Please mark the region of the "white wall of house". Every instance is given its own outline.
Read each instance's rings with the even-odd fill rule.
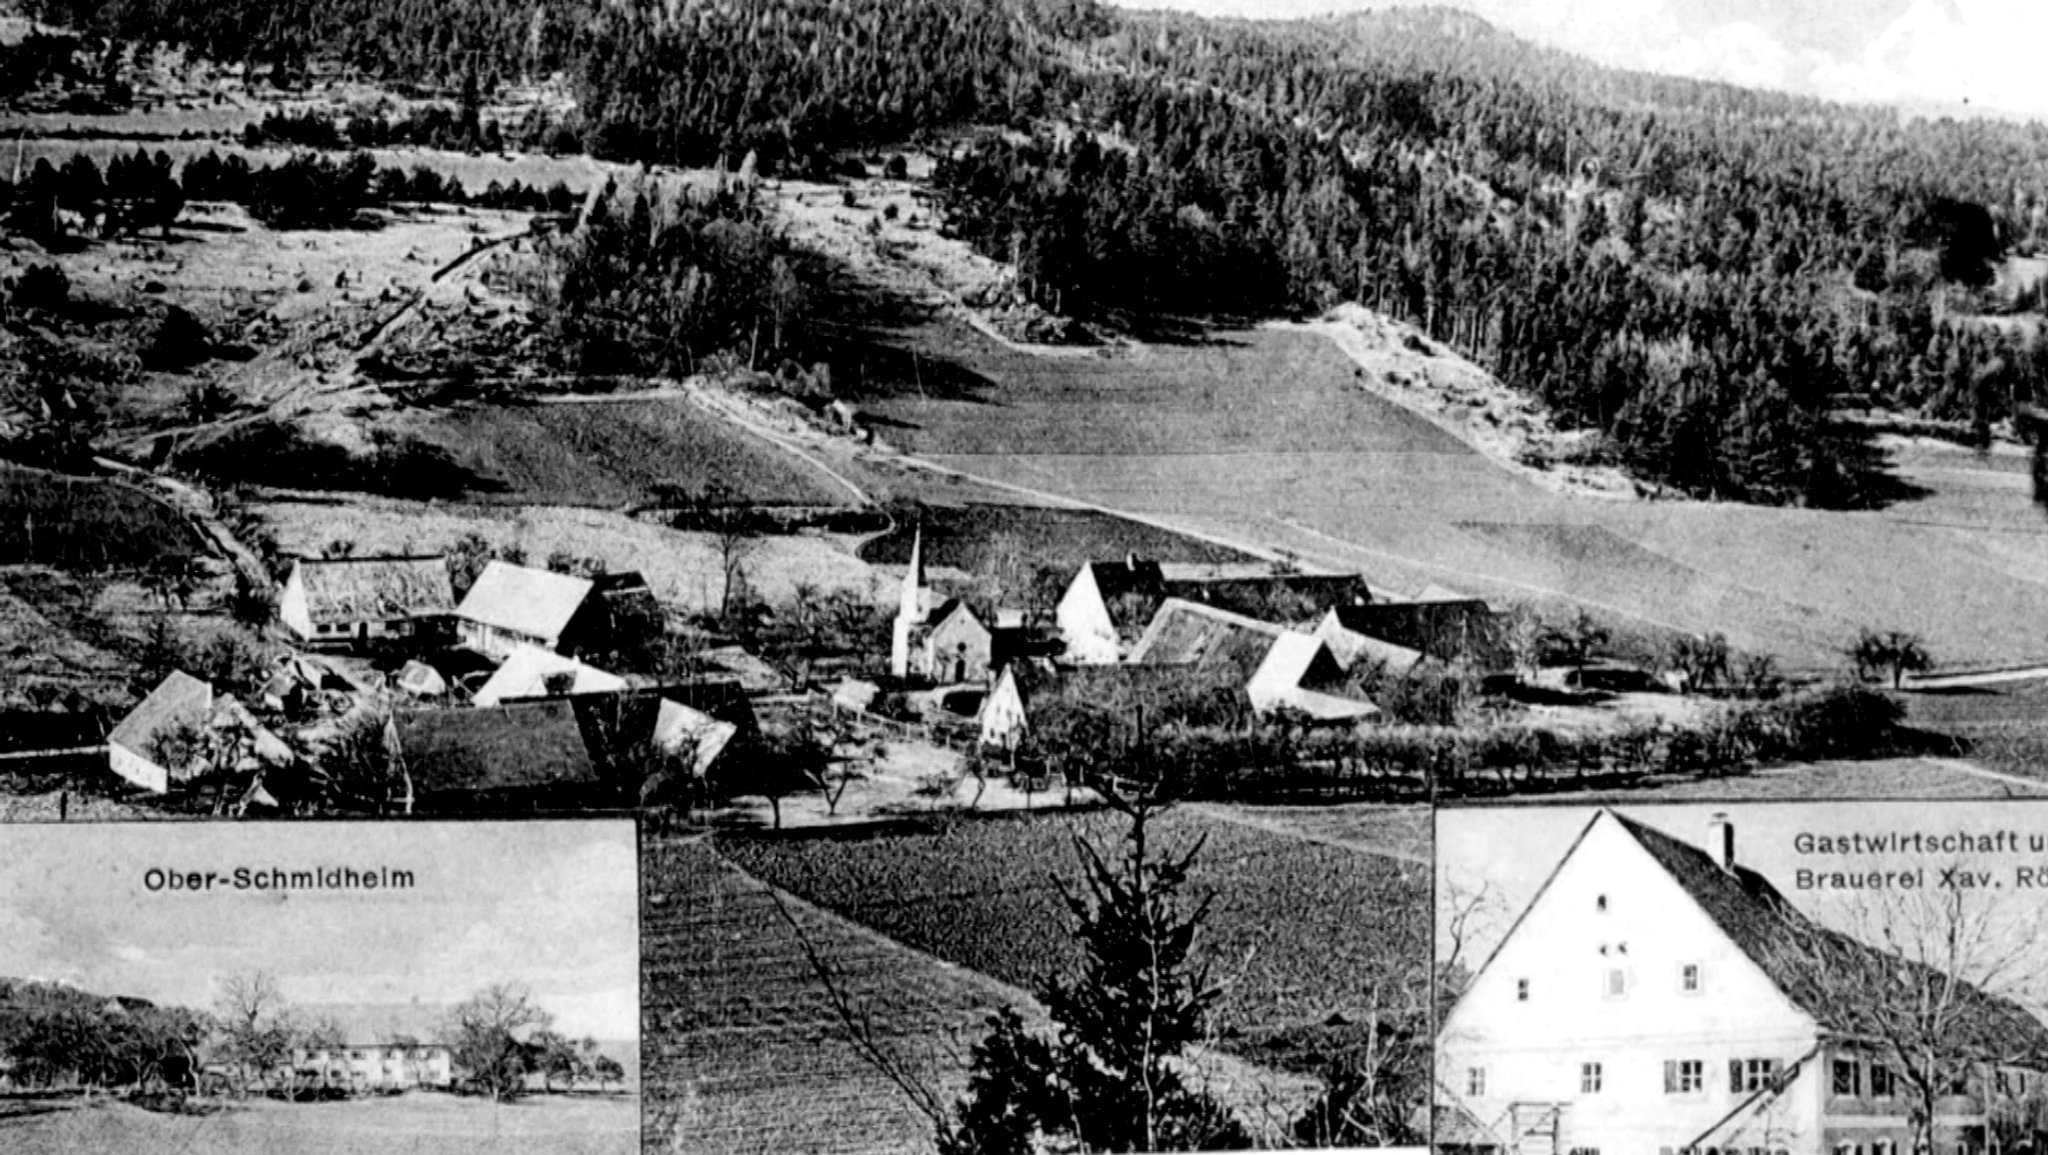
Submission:
[[[387,1089],[447,1085],[453,1081],[452,1056],[446,1047],[437,1046],[408,1048],[403,1046],[366,1044],[332,1049],[300,1049],[294,1056],[294,1067],[316,1071],[332,1083],[358,1088]]]
[[[298,637],[303,640],[313,640],[316,636],[316,627],[312,620],[300,563],[295,563],[280,595],[277,610],[279,620]]]
[[[170,777],[168,769],[143,754],[118,743],[109,743],[109,768],[119,776],[157,794],[167,793]]]
[[[1020,741],[1026,728],[1026,717],[1024,703],[1017,684],[1014,665],[1005,668],[984,700],[979,718],[981,744],[1009,749]]]
[[[1520,1150],[1639,1155],[1683,1146],[1704,1134],[1750,1097],[1731,1088],[1729,1061],[1775,1063],[1783,1070],[1810,1054],[1818,1043],[1818,1027],[1710,919],[1685,890],[1610,816],[1598,819],[1446,1018],[1439,1038],[1439,1077],[1474,1115],[1512,1144],[1517,1104],[1553,1104],[1565,1107],[1558,1138],[1528,1137]],[[1745,1126],[1760,1135],[1754,1145],[1806,1154],[1821,1150],[1819,1082],[1810,1069]],[[1696,1064],[1673,1069],[1677,1085],[1667,1089],[1667,1064]]]
[[[963,682],[985,680],[992,655],[992,634],[971,613],[960,609],[935,625],[924,640],[919,653],[922,675],[938,682]]]
[[[522,634],[471,620],[461,619],[458,623],[458,635],[461,645],[491,657],[504,658],[520,645],[530,644],[551,650],[555,648],[555,639],[545,639]]]
[[[1083,565],[1056,605],[1055,621],[1066,648],[1065,655],[1068,661],[1080,664],[1114,665],[1120,658],[1120,646],[1115,624],[1094,578],[1092,568]]]

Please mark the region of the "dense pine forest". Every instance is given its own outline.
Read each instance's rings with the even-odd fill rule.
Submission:
[[[328,3],[40,0],[40,18],[122,40],[179,42],[293,84],[320,57],[360,74],[463,94],[465,108],[506,82],[562,72],[578,100],[578,121],[550,137],[607,158],[735,167],[748,155],[764,174],[826,175],[849,149],[946,139],[934,184],[950,229],[983,252],[1017,265],[1022,291],[1061,313],[1107,321],[1295,315],[1354,300],[1412,322],[1551,406],[1564,423],[1604,431],[1599,452],[1689,494],[1773,503],[1867,505],[1886,496],[1861,434],[1830,416],[1846,401],[1866,400],[1987,432],[2031,401],[2048,363],[2038,332],[2039,290],[1995,284],[2004,259],[2048,242],[2048,128],[1992,121],[1907,123],[1884,111],[1608,69],[1524,43],[1462,13],[1426,8],[1284,24],[1121,13],[1080,0],[749,0],[537,4],[507,0],[332,0]]]

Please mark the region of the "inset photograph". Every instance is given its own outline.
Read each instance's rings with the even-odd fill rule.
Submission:
[[[1438,814],[1437,957],[1440,1003],[1433,1142],[1442,1151],[1526,1155],[1598,1152],[1949,1155],[2034,1151],[2048,1138],[2048,1001],[2048,804],[1875,803],[1449,810]]]
[[[647,834],[645,880],[647,1149],[662,1152],[1166,1151],[1423,1145],[1429,1108],[1429,813],[1422,807],[1264,807],[1182,803],[875,822],[852,827]]]
[[[607,1155],[637,1150],[640,1130],[636,834],[630,821],[549,823],[156,824],[18,825],[0,828],[0,1148],[12,1153],[186,1151],[233,1155],[417,1152],[540,1155]]]

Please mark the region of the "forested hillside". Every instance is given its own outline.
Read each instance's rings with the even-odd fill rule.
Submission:
[[[934,179],[949,228],[988,255],[1016,264],[1022,291],[1055,311],[1100,319],[1303,314],[1352,299],[1412,322],[1551,406],[1564,423],[1604,431],[1602,453],[1691,494],[1774,503],[1863,505],[1885,497],[1861,436],[1829,415],[1845,395],[1987,428],[2032,398],[2048,362],[2039,333],[2040,289],[1990,291],[2003,259],[2048,241],[2048,129],[1995,122],[1903,123],[1887,112],[1608,69],[1527,44],[1452,10],[1409,10],[1283,24],[1116,12],[1081,0],[694,0],[514,4],[509,0],[334,0],[330,3],[37,0],[42,19],[133,39],[168,40],[268,67],[286,83],[322,52],[365,74],[474,92],[559,69],[571,80],[579,121],[557,138],[609,158],[736,166],[748,155],[763,173],[830,173],[842,154],[974,125],[1006,129],[951,148]],[[2034,318],[1987,323],[1986,312],[2035,313]]]

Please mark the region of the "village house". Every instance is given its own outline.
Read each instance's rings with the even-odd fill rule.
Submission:
[[[1263,714],[1287,709],[1317,722],[1342,724],[1377,719],[1379,708],[1349,691],[1343,666],[1320,638],[1218,608],[1174,598],[1163,603],[1130,655],[1130,664],[1180,667],[1201,674],[1227,675],[1245,693],[1253,710]]]
[[[510,701],[618,691],[628,687],[625,679],[564,655],[530,644],[520,644],[512,650],[499,667],[475,693],[473,704],[479,707],[490,707]]]
[[[444,1044],[400,1038],[351,1041],[339,1047],[294,1047],[291,1062],[295,1074],[323,1085],[345,1088],[354,1091],[394,1091],[421,1088],[447,1088],[454,1083],[455,1069],[452,1049]]]
[[[446,559],[437,555],[330,558],[301,558],[295,562],[279,597],[277,617],[303,645],[342,646],[392,638],[409,638],[443,621],[455,606]]]
[[[570,649],[579,635],[596,631],[603,607],[592,597],[596,585],[588,579],[492,560],[487,564],[454,612],[459,643],[488,656],[505,658],[523,644],[555,651]]]
[[[1913,1155],[1915,1103],[1897,1058],[1851,1019],[1863,992],[1903,983],[1954,1002],[1955,1045],[1985,1061],[1936,1102],[1929,1155],[1982,1155],[1998,1150],[1989,1126],[1993,1108],[2039,1087],[2040,1073],[2011,1056],[2048,1056],[2048,1029],[2018,1005],[1927,967],[1889,955],[1811,921],[1760,874],[1738,864],[1734,827],[1719,815],[1705,835],[1710,852],[1604,809],[1589,822],[1442,1021],[1438,1043],[1438,1149],[1498,1155],[1702,1155]]]
[[[1182,667],[1158,665],[1113,665],[1059,666],[1037,661],[1020,661],[1007,664],[998,675],[977,716],[980,745],[1009,750],[1015,749],[1047,706],[1058,701],[1085,701],[1094,703],[1143,702],[1169,695],[1188,686],[1188,671]]]
[[[1177,599],[1291,627],[1307,628],[1333,607],[1368,604],[1373,596],[1364,579],[1357,575],[1215,573],[1214,567],[1171,567],[1129,555],[1123,562],[1090,562],[1081,566],[1055,606],[1055,620],[1069,663],[1107,664],[1122,660],[1133,640],[1168,599]]]
[[[232,696],[216,696],[210,683],[174,670],[108,734],[108,766],[118,776],[155,793],[167,793],[173,786],[221,769],[251,774],[294,763],[295,753]]]

